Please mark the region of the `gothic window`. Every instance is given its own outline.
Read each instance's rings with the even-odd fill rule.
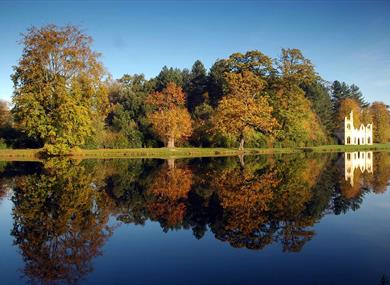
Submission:
[[[349,124],[347,124],[347,129],[350,130],[351,129],[351,125]]]
[[[369,145],[371,143],[371,139],[372,138],[368,137],[367,142]]]
[[[351,138],[349,137],[347,137],[347,144],[350,144],[351,142]]]
[[[351,160],[351,154],[348,153],[347,156],[347,160]]]

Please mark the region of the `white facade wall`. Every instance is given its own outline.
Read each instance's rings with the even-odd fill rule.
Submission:
[[[372,145],[373,143],[373,124],[369,124],[365,126],[362,123],[359,128],[355,128],[353,122],[353,112],[351,112],[349,116],[350,117],[345,117],[344,126],[344,144],[347,145]]]

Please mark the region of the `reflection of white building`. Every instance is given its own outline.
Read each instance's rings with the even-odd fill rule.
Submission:
[[[354,182],[354,171],[359,168],[362,173],[366,171],[369,173],[373,173],[373,152],[369,151],[370,152],[349,152],[345,153],[345,181],[350,181],[351,186],[353,186]]]
[[[344,126],[344,134],[343,143],[346,145],[372,145],[373,143],[373,125],[369,124],[365,126],[362,123],[359,128],[355,129],[353,122],[353,112],[351,112],[349,116],[350,117],[345,117]]]

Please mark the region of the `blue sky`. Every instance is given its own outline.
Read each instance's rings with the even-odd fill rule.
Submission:
[[[217,58],[224,58],[237,51],[244,52],[248,50],[257,49],[270,56],[275,57],[279,55],[281,48],[299,48],[315,65],[320,75],[328,81],[337,80],[358,84],[368,101],[383,101],[390,105],[390,1],[190,1],[125,1],[121,0],[105,1],[14,1],[0,0],[0,98],[10,100],[12,93],[12,84],[10,77],[13,65],[17,64],[22,48],[17,42],[29,26],[37,26],[53,23],[58,25],[69,24],[77,25],[94,38],[93,48],[103,54],[101,60],[115,79],[126,73],[144,73],[148,78],[157,75],[164,65],[182,68],[191,66],[196,59],[200,59],[208,69]]]

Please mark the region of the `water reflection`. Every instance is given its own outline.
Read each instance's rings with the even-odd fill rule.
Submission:
[[[234,157],[220,158],[205,158],[189,160],[115,160],[87,161],[51,160],[42,165],[37,163],[10,163],[1,165],[0,196],[11,195],[13,204],[12,214],[14,222],[12,236],[24,259],[24,277],[32,282],[43,283],[53,283],[60,282],[75,283],[93,271],[92,260],[101,253],[102,247],[116,229],[108,223],[109,217],[114,217],[119,223],[142,225],[148,220],[158,222],[164,232],[177,229],[191,230],[196,239],[201,239],[208,230],[215,238],[234,247],[260,250],[270,244],[279,244],[283,252],[300,252],[306,243],[315,237],[314,225],[326,215],[345,213],[350,210],[358,210],[367,192],[381,193],[385,191],[390,177],[390,159],[387,153],[365,152],[327,155],[311,154],[245,157],[245,163]]]
[[[372,174],[373,172],[373,153],[374,152],[370,151],[368,152],[348,152],[344,154],[345,166],[345,180],[350,182],[350,184],[353,188],[354,184],[354,175],[356,170],[360,170],[361,174],[367,171],[367,173]]]
[[[92,271],[91,263],[94,257],[100,254],[100,249],[112,232],[111,228],[107,226],[111,203],[106,194],[100,191],[96,191],[98,181],[94,180],[98,174],[86,171],[85,167],[78,165],[71,161],[61,160],[63,161],[50,161],[35,174],[15,176],[12,200],[14,204],[13,212],[14,225],[11,233],[14,237],[14,244],[20,248],[25,264],[23,271],[24,275],[33,283],[50,283],[58,281],[74,284],[86,274]]]

